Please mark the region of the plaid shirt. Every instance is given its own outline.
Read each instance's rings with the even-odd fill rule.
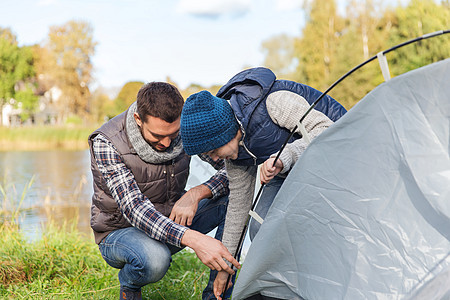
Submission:
[[[141,193],[131,171],[127,168],[118,152],[112,143],[103,136],[99,134],[93,139],[93,151],[98,167],[104,178],[113,196],[124,216],[131,225],[142,230],[148,234],[151,238],[177,246],[181,246],[181,239],[187,228],[174,222],[159,212],[149,200],[146,196]],[[209,163],[218,171],[208,181],[204,183],[211,191],[214,199],[220,197],[228,193],[228,180],[223,161],[214,162],[208,156],[198,155],[201,159]]]
[[[227,174],[225,166],[224,160],[219,160],[216,162],[211,159],[208,155],[200,154],[199,153],[198,157],[212,166],[217,172],[207,181],[203,184],[211,190],[213,197],[211,198],[215,199],[219,198],[223,196],[228,195],[229,191]]]

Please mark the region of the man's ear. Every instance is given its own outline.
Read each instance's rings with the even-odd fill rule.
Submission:
[[[136,122],[139,127],[142,127],[142,123],[141,118],[140,118],[138,113],[136,112],[135,111],[133,115]]]

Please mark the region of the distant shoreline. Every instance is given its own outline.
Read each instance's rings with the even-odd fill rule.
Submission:
[[[60,126],[56,127],[50,126],[39,126],[37,127],[18,127],[12,128],[4,127],[0,127],[0,151],[25,151],[60,150],[81,150],[88,149],[88,137],[98,126],[87,127],[73,126]]]

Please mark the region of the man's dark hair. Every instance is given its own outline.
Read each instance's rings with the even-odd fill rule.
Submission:
[[[137,112],[143,123],[147,121],[147,116],[157,117],[169,123],[176,121],[180,117],[184,102],[183,98],[177,88],[168,83],[162,82],[150,82],[142,86],[137,95]]]

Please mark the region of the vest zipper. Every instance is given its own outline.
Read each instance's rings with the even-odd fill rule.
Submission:
[[[171,177],[174,178],[175,168],[175,159],[173,159],[172,162],[172,164]]]
[[[239,142],[239,145],[243,147],[249,155],[253,158],[254,162],[254,165],[257,165],[257,158],[246,146],[244,142],[245,136],[246,134],[241,122],[240,122],[237,117],[236,119],[240,127],[243,134],[242,138]]]
[[[243,134],[241,141],[239,141],[239,145],[244,147],[244,148],[248,154],[252,157],[254,161],[254,165],[257,165],[257,158],[246,146],[244,142],[245,135],[245,131],[241,122],[237,117],[233,109],[233,113],[237,122],[238,122],[239,126],[240,127]],[[232,107],[231,102],[230,100],[226,100],[231,107]]]
[[[166,203],[170,200],[170,198],[171,182],[169,174],[171,173],[170,166],[171,165],[166,165],[164,172],[164,173],[166,177],[166,182],[167,186],[166,191],[166,200],[165,204]]]

